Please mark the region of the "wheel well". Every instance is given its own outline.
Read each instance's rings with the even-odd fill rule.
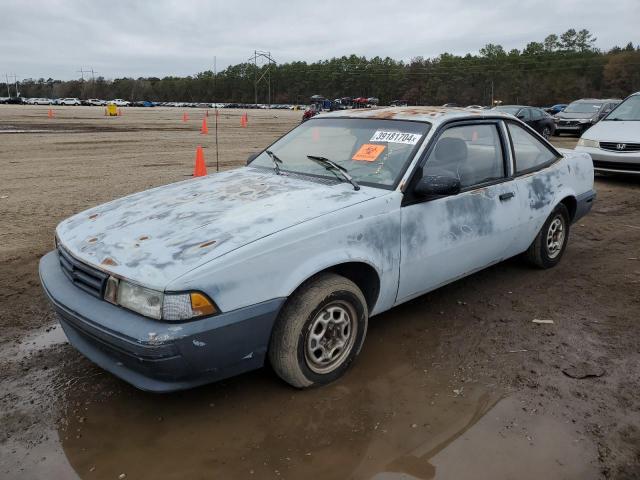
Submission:
[[[380,280],[377,271],[371,266],[363,262],[347,262],[341,264],[335,265],[318,272],[301,284],[296,290],[301,286],[307,283],[320,274],[330,272],[343,276],[355,283],[362,292],[367,302],[369,312],[371,312],[377,301],[380,289]]]
[[[570,218],[570,222],[573,221],[577,208],[577,202],[576,198],[572,196],[569,196],[564,198],[561,202],[561,203],[565,205],[565,206],[569,212]]]

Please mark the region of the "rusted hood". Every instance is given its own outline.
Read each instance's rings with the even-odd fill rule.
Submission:
[[[269,170],[247,167],[209,176],[168,185],[127,196],[80,213],[60,223],[56,230],[59,241],[78,259],[102,269],[152,288],[163,289],[171,280],[208,261],[246,244],[294,225],[389,192],[385,190],[364,187],[356,192],[350,184],[342,183],[329,185],[304,179],[277,175]]]

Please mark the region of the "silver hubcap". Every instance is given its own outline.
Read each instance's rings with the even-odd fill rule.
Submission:
[[[312,322],[306,338],[305,358],[309,368],[316,373],[324,374],[332,371],[339,367],[349,355],[355,341],[357,327],[355,310],[347,304],[342,302],[334,302],[324,307],[316,316]]]
[[[543,131],[543,137],[547,139],[550,137],[550,133],[551,133],[549,129],[547,128],[546,127]]]
[[[550,258],[556,258],[560,253],[562,249],[565,237],[564,226],[564,222],[561,216],[557,215],[552,221],[547,232],[546,242],[547,252]]]

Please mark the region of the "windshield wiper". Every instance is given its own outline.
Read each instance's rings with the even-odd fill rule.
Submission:
[[[339,174],[347,181],[352,184],[355,190],[360,190],[360,187],[356,181],[348,174],[348,170],[340,165],[324,157],[309,155],[306,157],[311,160],[321,164],[328,170],[335,172]]]
[[[281,159],[275,155],[272,151],[268,150],[264,151],[267,153],[272,160],[274,165],[274,169],[277,175],[281,175],[281,172],[279,164],[283,163]]]

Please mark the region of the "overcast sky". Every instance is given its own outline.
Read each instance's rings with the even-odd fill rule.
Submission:
[[[351,54],[388,57],[407,60],[416,56],[433,57],[443,52],[461,54],[476,52],[487,43],[499,43],[507,49],[524,48],[529,41],[542,41],[548,33],[561,33],[570,28],[587,28],[598,38],[596,46],[603,49],[632,42],[640,44],[640,0],[488,0],[384,0],[225,0],[140,1],[126,0],[0,0],[0,75],[16,73],[18,79],[48,77],[61,79],[80,78],[79,70],[92,68],[104,77],[188,75],[212,68],[214,55],[219,69],[244,61],[252,55],[254,49],[269,50],[278,63],[296,60],[310,61]]]

